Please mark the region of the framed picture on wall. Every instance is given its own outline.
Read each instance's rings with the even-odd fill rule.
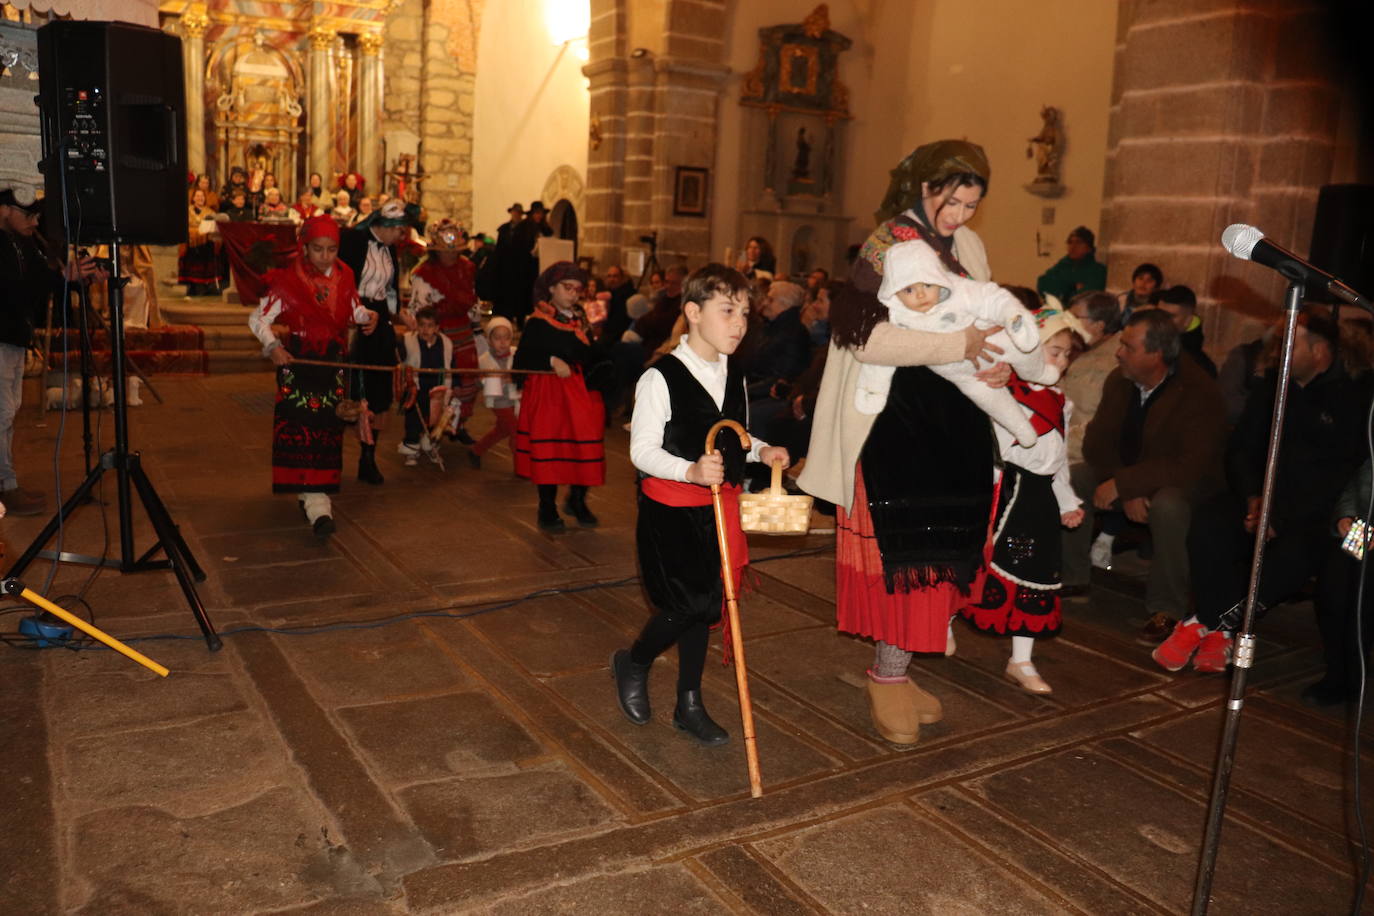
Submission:
[[[673,206],[673,214],[679,216],[706,216],[709,170],[705,168],[677,166],[675,170],[675,180]]]

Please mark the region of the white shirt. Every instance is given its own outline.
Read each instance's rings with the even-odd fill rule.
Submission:
[[[635,467],[647,475],[673,481],[688,482],[686,472],[694,462],[671,454],[662,448],[665,425],[671,418],[671,399],[666,379],[660,371],[652,367],[642,374],[637,384],[634,410],[631,423],[630,456]],[[679,359],[712,398],[718,409],[723,406],[728,371],[727,357],[723,354],[714,362],[709,362],[698,355],[687,345],[687,337],[683,336],[671,355]],[[768,444],[751,435],[751,446],[747,461],[759,461],[759,451]]]
[[[1040,434],[1035,444],[1028,448],[1019,445],[1014,435],[997,422],[993,426],[1002,459],[1037,475],[1052,476],[1052,489],[1061,514],[1065,514],[1081,507],[1082,501],[1076,494],[1070,482],[1066,437],[1056,431]],[[1073,404],[1066,398],[1064,406],[1064,422],[1066,432],[1072,417]],[[1032,411],[1023,405],[1017,405],[1029,417],[1033,415]],[[1045,386],[1032,385],[1036,390]]]
[[[272,330],[272,324],[283,308],[282,300],[269,292],[260,302],[258,307],[251,312],[248,319],[248,324],[251,331],[263,344],[262,356],[269,356],[271,351],[282,344]],[[355,304],[352,314],[353,322],[360,325],[366,324],[371,318],[371,311],[360,304]],[[331,267],[326,276],[333,272]]]
[[[388,246],[382,244],[369,229],[366,258],[360,275],[357,280],[359,298],[373,300],[387,299],[394,268]]]

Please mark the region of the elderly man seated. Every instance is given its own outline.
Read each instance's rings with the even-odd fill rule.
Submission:
[[[1087,586],[1087,556],[1094,512],[1121,511],[1129,521],[1149,527],[1154,553],[1147,581],[1146,606],[1151,615],[1181,617],[1188,600],[1187,535],[1194,506],[1217,493],[1221,477],[1220,459],[1224,430],[1224,405],[1217,385],[1192,359],[1180,359],[1179,331],[1167,313],[1153,309],[1134,313],[1121,332],[1117,353],[1118,368],[1106,378],[1099,408],[1086,430],[1083,445],[1084,463],[1073,468],[1074,485],[1090,515],[1075,536],[1066,539],[1065,587]]]
[[[742,358],[749,402],[750,425],[768,442],[767,435],[779,421],[790,415],[791,406],[788,396],[792,382],[806,370],[811,361],[811,334],[802,320],[802,308],[805,298],[804,288],[788,281],[774,281],[757,307],[761,326],[750,328],[749,337],[758,334],[757,340],[749,341]],[[769,475],[769,468],[752,466],[749,470],[754,490]]]
[[[1369,400],[1369,385],[1350,379],[1338,357],[1336,325],[1324,312],[1309,309],[1300,314],[1295,342],[1286,418],[1276,474],[1274,498],[1266,539],[1265,559],[1257,598],[1261,611],[1299,591],[1321,568],[1327,556],[1332,512],[1342,488],[1360,466],[1364,454],[1363,423]],[[1248,582],[1278,374],[1272,368],[1249,400],[1228,445],[1226,457],[1228,491],[1198,508],[1187,541],[1192,568],[1208,572],[1193,581],[1196,613],[1179,624],[1151,656],[1165,669],[1177,672],[1190,662],[1199,672],[1222,673],[1231,659],[1232,637],[1239,624]]]

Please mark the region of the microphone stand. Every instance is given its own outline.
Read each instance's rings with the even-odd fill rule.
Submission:
[[[1286,295],[1284,332],[1280,365],[1262,486],[1259,516],[1255,533],[1255,543],[1242,618],[1236,640],[1229,695],[1214,771],[1204,838],[1197,870],[1191,913],[1195,916],[1207,914],[1236,749],[1249,672],[1254,663],[1256,640],[1253,630],[1274,490],[1276,471],[1286,411],[1298,317],[1304,297],[1304,284],[1299,280],[1290,280]]]

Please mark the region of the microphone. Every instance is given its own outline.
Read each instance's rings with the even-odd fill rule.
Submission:
[[[1274,269],[1289,280],[1309,286],[1319,286],[1346,303],[1374,311],[1374,303],[1335,277],[1266,238],[1258,228],[1244,224],[1231,224],[1221,234],[1221,243],[1231,254],[1243,260],[1250,260]]]

